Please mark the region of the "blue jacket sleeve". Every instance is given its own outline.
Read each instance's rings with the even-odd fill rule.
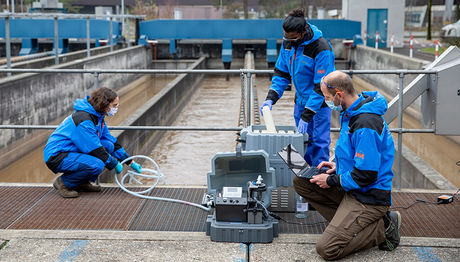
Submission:
[[[313,81],[315,86],[314,90],[311,94],[305,106],[306,108],[315,113],[320,109],[324,101],[324,96],[321,91],[320,86],[321,78],[326,75],[336,70],[334,63],[335,57],[332,51],[326,50],[318,54],[315,59],[315,64]]]
[[[113,158],[109,153],[108,154],[102,145],[101,145],[99,137],[97,135],[97,131],[95,126],[91,121],[87,120],[79,124],[71,134],[71,140],[75,145],[82,153],[91,155],[100,159],[101,159],[108,168],[111,169],[116,165],[117,159]]]
[[[277,98],[274,98],[267,96],[267,99],[272,99],[276,104],[276,100],[277,100],[283,96],[285,89],[291,81],[291,77],[289,73],[288,64],[286,60],[287,53],[283,46],[284,45],[282,45],[279,56],[276,63],[274,71],[274,74],[272,78],[272,83],[270,87],[270,90],[272,90],[276,92],[278,96]]]
[[[381,155],[378,147],[380,139],[377,132],[368,128],[362,128],[354,132],[351,140],[352,146],[355,150],[353,159],[354,163],[354,168],[341,175],[341,183],[344,190],[361,189],[377,181],[378,177],[378,172],[381,165]]]
[[[106,124],[104,122],[104,127],[102,131],[102,134],[101,139],[104,139],[109,141],[113,143],[114,145],[114,152],[112,153],[120,162],[124,160],[129,157],[130,157],[123,148],[119,142],[118,144],[117,138],[111,135],[111,134]],[[126,164],[130,164],[131,162],[132,161],[127,161]]]

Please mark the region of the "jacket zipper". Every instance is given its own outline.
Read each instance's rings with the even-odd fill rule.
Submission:
[[[340,138],[340,136],[342,128],[343,122],[343,117],[341,113],[340,116],[340,124],[341,124],[337,140],[337,142]],[[338,175],[339,163],[338,159],[336,159],[336,160],[336,172]]]
[[[298,47],[294,47],[294,52],[292,62],[291,68],[292,70],[292,81],[294,85],[295,88],[297,88],[297,86],[295,80],[295,59],[297,48]],[[290,63],[291,65],[291,61],[290,59]]]

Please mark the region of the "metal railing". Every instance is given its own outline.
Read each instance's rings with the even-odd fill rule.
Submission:
[[[54,18],[54,33],[55,65],[59,65],[59,56],[58,52],[59,47],[58,34],[58,19],[86,19],[87,40],[87,57],[90,57],[90,19],[101,19],[110,18],[110,52],[114,51],[113,50],[113,18],[127,18],[128,33],[128,37],[127,41],[128,43],[128,47],[130,47],[130,36],[129,32],[130,24],[130,18],[136,18],[145,19],[147,15],[101,15],[79,14],[46,13],[0,13],[0,18],[5,18],[5,39],[7,63],[7,68],[11,70],[11,47],[10,26],[9,22],[11,18]],[[11,77],[11,73],[7,73],[7,77]]]
[[[98,78],[100,74],[237,74],[235,75],[244,74],[247,78],[247,88],[246,92],[247,104],[250,105],[251,93],[251,77],[257,74],[273,74],[274,70],[255,70],[251,69],[229,70],[214,70],[210,69],[188,70],[169,70],[141,69],[0,69],[0,73],[69,73],[90,74],[94,74],[94,88],[98,89]],[[403,81],[406,74],[437,74],[437,70],[340,70],[348,74],[394,74],[399,76],[399,81],[398,128],[390,129],[391,132],[398,133],[398,142],[397,165],[396,184],[397,190],[401,191],[402,150],[402,133],[434,133],[435,129],[406,129],[402,128],[403,111],[403,96],[404,92],[403,85]],[[193,131],[240,131],[241,127],[228,128],[210,127],[184,127],[162,126],[119,126],[117,127],[109,127],[110,130],[170,130]],[[58,126],[30,125],[0,125],[0,129],[54,129]],[[247,114],[245,126],[251,125],[251,113],[250,106],[248,106],[245,113]],[[340,128],[331,128],[331,132],[339,132]]]

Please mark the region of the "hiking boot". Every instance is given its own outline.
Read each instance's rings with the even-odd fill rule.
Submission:
[[[58,190],[61,196],[65,198],[74,198],[79,196],[77,192],[73,190],[69,190],[65,185],[62,180],[60,176],[55,180],[55,181],[53,184],[54,188]]]
[[[393,250],[399,245],[400,241],[401,216],[401,214],[397,211],[388,211],[386,215],[390,223],[388,227],[385,232],[386,239],[385,242],[384,242],[379,245],[379,249],[382,250],[391,251]]]
[[[103,188],[99,185],[94,185],[89,181],[87,181],[79,185],[74,188],[75,191],[84,192],[100,192],[102,189]]]

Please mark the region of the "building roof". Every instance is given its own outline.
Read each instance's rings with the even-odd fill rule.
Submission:
[[[406,0],[406,6],[411,6],[409,5],[418,6],[423,6],[428,4],[428,1],[426,0]],[[445,5],[445,0],[432,0],[432,5]],[[454,4],[458,1],[460,0],[454,0]]]
[[[215,0],[155,0],[154,2],[157,6],[170,5],[173,3],[178,6],[193,6],[214,5]],[[326,0],[328,1],[320,0],[303,0],[301,5],[307,6],[311,5],[316,6],[320,6],[324,3],[326,9],[342,9],[342,0]],[[72,5],[95,6],[112,6],[121,5],[121,0],[78,0],[72,3]],[[248,0],[248,6],[253,7],[259,7],[259,0]],[[124,6],[133,6],[136,4],[136,0],[124,0]],[[244,2],[244,0],[235,0],[235,2]],[[433,0],[434,3],[436,0]]]
[[[152,2],[154,2],[157,6],[166,5],[173,3],[176,5],[184,6],[185,5],[189,6],[200,5],[213,5],[215,0],[156,0]],[[97,6],[112,6],[121,5],[121,0],[76,0],[78,1],[72,2],[72,5]],[[124,0],[124,6],[136,5],[136,0]],[[258,6],[258,0],[248,0],[248,6]],[[243,0],[237,0],[237,2],[243,2]]]

